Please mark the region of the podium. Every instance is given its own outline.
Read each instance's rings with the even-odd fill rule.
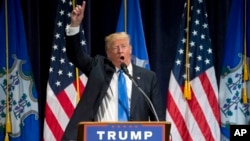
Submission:
[[[146,141],[168,141],[169,139],[170,130],[171,126],[170,122],[161,122],[163,121],[158,122],[154,121],[155,122],[137,122],[134,121],[130,122],[80,122],[78,125],[77,141]]]

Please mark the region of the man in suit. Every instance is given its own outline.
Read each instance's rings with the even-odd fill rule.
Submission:
[[[128,76],[125,76],[126,86],[128,99],[127,101],[129,106],[127,115],[128,121],[165,121],[165,106],[163,98],[161,94],[155,72],[137,66],[131,63],[131,57],[132,49],[130,42],[129,35],[124,32],[114,33],[105,38],[105,49],[107,57],[98,55],[93,58],[82,51],[80,41],[79,27],[83,19],[86,4],[84,0],[82,5],[77,5],[72,12],[71,17],[71,24],[66,30],[66,46],[67,56],[74,65],[87,75],[88,81],[84,93],[79,102],[67,126],[62,140],[77,140],[77,127],[79,122],[86,121],[119,121],[118,114],[118,105],[120,101],[118,99],[118,91],[121,90],[117,88],[119,70],[122,63],[124,64],[132,78],[145,93],[152,103],[156,112],[150,108],[147,100],[140,90],[136,87]]]

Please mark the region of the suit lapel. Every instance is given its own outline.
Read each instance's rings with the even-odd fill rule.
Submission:
[[[114,66],[110,61],[106,59],[107,60],[103,60],[107,62],[104,63],[104,72],[105,70],[104,75],[105,75],[104,78],[105,83],[104,84],[102,87],[101,93],[100,95],[98,107],[101,102],[103,98],[107,92],[107,88],[108,89],[112,78],[115,71],[115,67]]]

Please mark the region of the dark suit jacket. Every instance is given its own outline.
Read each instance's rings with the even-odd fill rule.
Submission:
[[[77,127],[79,122],[84,121],[94,121],[95,115],[97,114],[98,108],[101,103],[103,98],[107,92],[112,77],[115,71],[115,66],[107,58],[103,56],[99,56],[91,57],[82,51],[82,47],[80,44],[80,37],[78,33],[77,35],[71,36],[66,37],[66,48],[68,57],[72,63],[76,65],[79,69],[87,75],[88,79],[83,96],[81,98],[67,126],[63,136],[63,140],[77,140]],[[161,95],[155,73],[149,70],[133,65],[133,78],[139,86],[147,95],[151,100],[156,110],[157,115],[161,121],[165,121],[165,106],[162,95]],[[130,121],[149,121],[149,116],[152,121],[156,120],[156,119],[149,107],[143,95],[135,85],[133,84],[132,89],[130,117]]]

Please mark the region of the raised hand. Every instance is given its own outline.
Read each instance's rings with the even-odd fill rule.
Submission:
[[[71,14],[71,25],[69,26],[74,27],[75,27],[80,25],[84,17],[84,13],[86,5],[86,1],[84,1],[83,0],[82,5],[76,5]]]

